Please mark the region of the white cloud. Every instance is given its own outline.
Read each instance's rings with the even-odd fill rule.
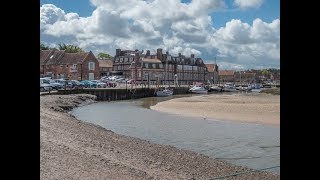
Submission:
[[[257,8],[261,6],[263,2],[263,0],[235,0],[234,3],[237,6],[244,9],[247,8]]]
[[[90,17],[81,17],[76,13],[65,13],[62,9],[51,4],[45,4],[40,7],[40,24],[41,40],[49,44],[56,43],[68,43],[77,45],[86,50],[90,50],[94,52],[107,52],[113,55],[116,48],[127,49],[148,49],[154,52],[158,47],[175,55],[181,53],[187,56],[194,54],[198,57],[202,56],[204,60],[213,56],[221,58],[226,62],[230,64],[241,64],[251,66],[262,64],[275,66],[279,66],[280,58],[280,20],[276,19],[270,23],[265,22],[258,18],[253,21],[252,24],[243,22],[240,20],[232,20],[226,23],[225,27],[214,29],[212,19],[208,14],[217,9],[225,7],[223,0],[194,0],[187,4],[179,2],[181,0],[167,0],[169,1],[155,0],[144,1],[140,0],[121,0],[117,1],[97,0],[90,0],[96,8]]]
[[[190,57],[192,53],[193,55],[194,53],[195,57],[199,57],[201,54],[201,52],[195,49],[187,47],[188,48],[179,47],[181,46],[178,46],[174,47],[172,50],[171,48],[170,54],[175,55],[173,56],[177,56],[180,52],[183,55],[187,56],[185,57]]]

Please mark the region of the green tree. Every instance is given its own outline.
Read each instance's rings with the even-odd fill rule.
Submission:
[[[70,45],[63,43],[62,45],[61,43],[59,44],[58,45],[59,50],[66,50],[64,51],[68,53],[72,53],[85,52],[79,47],[74,45]]]
[[[265,69],[263,69],[262,71],[261,69],[261,74],[264,76],[268,76],[269,75],[269,71]]]
[[[40,42],[40,50],[48,50],[50,48],[44,44]]]
[[[106,53],[100,52],[102,53],[99,53],[97,57],[100,58],[112,58],[112,56]]]

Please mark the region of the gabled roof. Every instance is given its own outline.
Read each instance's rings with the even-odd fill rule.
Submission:
[[[99,67],[104,68],[112,68],[113,66],[113,61],[111,60],[98,60],[99,62]]]
[[[57,63],[58,64],[76,64],[80,63],[88,56],[90,52],[81,52],[79,53],[64,53],[62,57]]]
[[[233,70],[220,70],[219,73],[219,75],[230,76],[234,76],[235,71]]]
[[[49,58],[50,56],[53,52],[52,50],[40,50],[40,65],[44,65]]]
[[[71,64],[77,64],[82,62],[91,52],[70,53],[67,53],[63,50],[41,50],[40,53],[40,65],[45,65],[43,64],[50,65]]]
[[[213,72],[217,69],[214,68],[216,68],[216,64],[205,64],[207,68],[208,72]]]
[[[58,50],[58,51],[53,50],[53,51],[48,58],[46,62],[47,65],[52,65],[57,64],[57,63],[62,57],[65,52],[66,51],[62,51]]]

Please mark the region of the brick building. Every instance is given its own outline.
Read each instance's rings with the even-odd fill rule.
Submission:
[[[190,58],[180,54],[177,56],[172,56],[167,52],[163,55],[162,49],[158,49],[156,54],[151,55],[149,49],[144,55],[142,51],[137,50],[133,51],[129,50],[122,51],[121,49],[116,49],[116,55],[114,58],[114,71],[120,71],[125,78],[131,78],[140,81],[144,82],[148,80],[152,82],[159,80],[162,84],[164,81],[168,84],[174,84],[174,79],[178,80],[179,84],[191,84],[194,82],[205,82],[206,80],[207,68],[201,58],[196,58],[192,53]]]
[[[217,84],[218,82],[218,70],[219,72],[217,64],[205,64],[207,68],[207,72],[208,71],[206,79],[210,81],[210,83]]]
[[[111,75],[111,74],[113,70],[113,60],[111,59],[98,59],[99,64],[100,76],[100,77],[104,76],[108,76]]]
[[[240,83],[254,83],[256,80],[255,81],[256,73],[243,71],[238,71],[236,72],[235,73],[235,82]]]
[[[74,80],[88,80],[97,79],[100,77],[99,68],[99,63],[98,61],[92,52],[71,53],[67,53],[62,50],[40,50],[40,76],[48,75],[55,79],[60,78],[66,78]]]
[[[219,70],[218,75],[219,73],[219,83],[230,82],[235,82],[235,71],[233,70]]]

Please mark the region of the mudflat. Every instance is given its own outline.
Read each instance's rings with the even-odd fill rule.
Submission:
[[[79,106],[95,102],[95,96],[83,94],[76,95],[52,95],[40,96],[40,176],[42,180],[53,179],[122,179],[206,179],[210,177],[217,177],[244,171],[251,170],[249,168],[233,165],[224,161],[216,160],[194,152],[178,149],[172,146],[155,144],[144,140],[117,134],[96,125],[82,122],[76,119],[67,113],[73,108]],[[274,175],[268,172],[255,172],[232,177],[227,179],[280,179],[280,175]]]
[[[161,102],[149,108],[155,110],[175,114],[192,117],[201,117],[209,120],[211,119],[236,121],[254,123],[270,124],[280,126],[280,95],[274,95],[262,93],[243,93],[241,94],[214,94],[199,96],[186,97],[173,99],[166,101]]]

